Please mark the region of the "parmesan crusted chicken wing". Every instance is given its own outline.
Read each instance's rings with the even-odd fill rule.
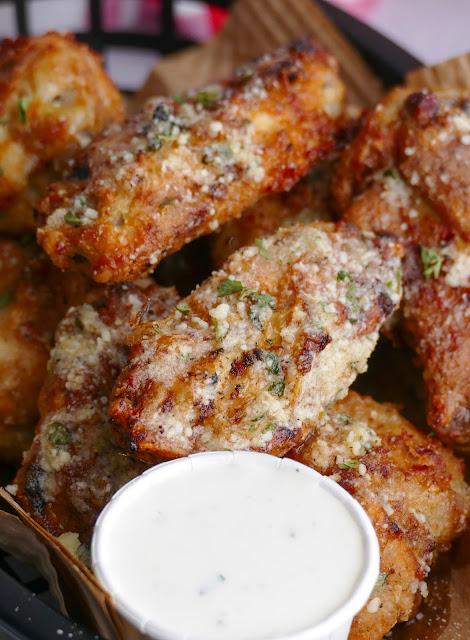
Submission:
[[[177,250],[192,239],[215,230],[223,222],[238,215],[266,193],[287,190],[306,173],[313,162],[333,144],[334,119],[341,113],[344,88],[338,76],[336,62],[314,42],[305,40],[242,67],[227,85],[213,85],[183,97],[149,99],[141,112],[127,122],[121,129],[92,144],[77,163],[75,172],[89,174],[85,179],[76,178],[53,185],[49,194],[41,203],[40,210],[47,218],[38,233],[39,241],[57,266],[87,271],[96,281],[109,282],[133,279],[151,271],[164,256]]]
[[[355,618],[352,625],[349,640],[380,640],[397,623],[414,617],[422,598],[427,594],[426,578],[439,552],[448,548],[452,540],[464,531],[470,514],[470,487],[464,482],[464,467],[461,461],[435,437],[430,437],[417,429],[401,416],[392,405],[382,404],[351,391],[345,399],[335,404],[318,424],[315,430],[302,446],[291,453],[292,457],[324,474],[333,478],[361,504],[371,519],[379,539],[381,555],[381,573],[367,604]]]
[[[470,331],[470,246],[464,212],[468,210],[467,198],[470,190],[470,95],[466,91],[413,92],[408,89],[398,88],[385,97],[373,110],[361,132],[346,151],[340,163],[333,187],[336,202],[344,220],[364,229],[394,234],[405,246],[403,317],[398,327],[416,351],[428,394],[428,423],[443,440],[464,451],[470,452]]]
[[[258,246],[250,246],[236,252],[223,267],[180,303],[165,321],[147,323],[136,329],[129,340],[131,351],[130,363],[116,381],[110,407],[110,415],[115,419],[119,439],[129,452],[142,459],[151,461],[157,456],[176,457],[199,451],[218,449],[249,449],[281,455],[308,436],[308,427],[336,398],[343,397],[358,373],[366,369],[368,358],[376,343],[380,326],[399,303],[401,293],[398,279],[402,249],[393,242],[329,223],[313,223],[308,225],[298,224],[278,231]]]
[[[24,451],[30,446],[38,416],[37,399],[46,371],[46,367],[56,327],[70,305],[98,296],[102,288],[84,275],[72,273],[64,274],[54,267],[33,241],[26,236],[17,241],[0,237],[0,367],[2,374],[0,380],[0,460],[19,462]]]
[[[93,303],[71,308],[57,329],[55,346],[51,353],[48,375],[41,393],[39,405],[41,417],[32,446],[15,480],[18,486],[16,500],[37,522],[54,535],[70,532],[78,533],[82,543],[89,540],[95,520],[101,510],[120,486],[143,471],[146,467],[128,456],[117,447],[108,418],[108,400],[114,381],[126,362],[125,338],[130,331],[133,318],[143,310],[151,317],[162,318],[178,300],[174,290],[160,288],[149,280],[138,285],[117,285],[107,288],[100,299]]]
[[[0,169],[0,230],[16,233],[34,229],[33,208],[35,201],[45,192],[48,182],[58,179],[67,161],[113,122],[121,120],[124,115],[122,98],[103,68],[100,56],[78,42],[70,35],[49,33],[38,37],[22,37],[15,40],[5,39],[0,45]]]
[[[329,207],[330,182],[335,165],[331,160],[319,161],[312,170],[289,191],[266,196],[244,211],[241,217],[230,220],[224,224],[221,230],[212,238],[212,254],[215,264],[220,266],[228,259],[229,255],[241,247],[255,243],[259,238],[269,235],[282,226],[287,226],[297,221],[304,222],[311,222],[317,220],[327,221],[333,219]]]

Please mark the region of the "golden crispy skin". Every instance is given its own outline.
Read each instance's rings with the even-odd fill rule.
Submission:
[[[380,326],[398,304],[401,293],[398,278],[402,250],[394,243],[329,223],[314,223],[281,229],[265,240],[262,247],[250,246],[237,251],[222,268],[180,303],[164,322],[145,323],[130,336],[131,360],[115,384],[109,413],[116,421],[119,441],[133,454],[150,462],[155,456],[178,457],[197,451],[224,449],[248,449],[282,455],[308,435],[307,415],[313,420],[338,397],[342,397],[358,373],[366,369],[368,358],[376,343]]]
[[[32,208],[36,200],[45,193],[48,181],[58,180],[67,161],[113,122],[121,120],[124,116],[123,102],[119,93],[103,69],[100,56],[70,36],[52,32],[38,37],[19,38],[15,40],[5,39],[0,45],[0,185],[0,231],[19,233],[36,228]],[[30,175],[34,178],[32,186],[28,189]]]
[[[0,383],[0,461],[20,462],[23,451],[29,448],[38,416],[37,399],[46,371],[46,367],[56,327],[70,305],[98,296],[102,288],[84,275],[71,273],[63,274],[50,263],[31,238],[24,237],[19,241],[0,237],[0,368],[2,372]]]
[[[288,191],[263,197],[252,206],[245,210],[241,217],[227,221],[218,233],[213,236],[211,250],[214,261],[217,266],[221,266],[233,252],[242,247],[255,243],[256,239],[272,234],[281,226],[287,226],[297,221],[304,222],[311,222],[317,220],[329,221],[333,219],[329,206],[330,182],[334,169],[334,162],[325,159],[316,164],[311,171]]]
[[[16,501],[40,524],[55,536],[69,531],[79,534],[81,542],[88,542],[97,516],[116,490],[126,482],[143,471],[147,467],[124,454],[117,446],[108,420],[108,400],[114,381],[126,362],[125,338],[130,331],[133,318],[144,308],[149,317],[162,318],[178,300],[174,290],[160,288],[150,280],[137,285],[116,285],[105,290],[102,298],[93,303],[71,308],[57,329],[55,346],[51,353],[48,374],[41,392],[39,405],[41,417],[32,446],[15,480],[18,486]]]
[[[404,269],[403,321],[400,326],[402,333],[415,348],[428,393],[428,422],[443,440],[464,451],[470,451],[470,379],[467,373],[470,363],[469,302],[470,288],[470,244],[464,239],[465,223],[460,213],[466,205],[463,182],[470,166],[470,122],[468,93],[455,91],[414,93],[407,89],[395,89],[376,106],[359,135],[346,151],[340,163],[333,190],[338,208],[343,210],[342,218],[364,229],[394,234],[407,248]]]
[[[335,404],[303,445],[291,454],[294,458],[324,474],[332,477],[359,501],[371,519],[379,539],[381,554],[381,574],[368,603],[354,619],[349,640],[380,640],[396,623],[410,619],[417,611],[422,598],[427,592],[425,580],[439,551],[449,548],[450,541],[464,531],[470,512],[470,487],[464,482],[464,464],[434,437],[430,437],[417,429],[401,416],[393,406],[376,402],[351,391],[345,399]]]
[[[41,212],[48,217],[37,234],[40,242],[57,266],[87,271],[96,281],[109,282],[133,279],[151,271],[164,256],[177,250],[194,238],[209,233],[267,193],[286,190],[305,174],[314,160],[333,144],[334,119],[341,113],[344,88],[338,76],[336,62],[314,42],[305,40],[239,69],[226,86],[214,85],[183,97],[150,99],[140,113],[126,123],[121,130],[104,137],[90,146],[77,165],[77,170],[89,171],[89,179],[75,179],[55,184],[40,206]]]

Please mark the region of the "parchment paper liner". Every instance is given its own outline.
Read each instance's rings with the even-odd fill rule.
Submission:
[[[339,59],[343,78],[347,87],[349,101],[364,106],[373,104],[382,94],[381,84],[354,49],[318,7],[310,0],[238,0],[220,34],[207,43],[166,57],[153,69],[142,90],[137,93],[132,103],[134,109],[151,95],[178,92],[193,86],[201,86],[219,78],[227,77],[237,65],[305,35],[314,35]],[[0,547],[17,557],[33,564],[49,582],[51,589],[57,597],[64,613],[82,621],[109,640],[138,640],[143,636],[115,612],[110,598],[101,588],[93,576],[69,551],[25,513],[8,493],[0,488],[0,504],[5,510],[0,512]],[[422,606],[422,620],[395,629],[391,637],[395,640],[462,640],[470,636],[470,533],[464,536],[455,544],[451,555],[445,555],[439,569],[429,581],[431,594],[429,604]],[[428,86],[470,86],[470,53],[435,66],[414,71],[406,76],[406,83],[417,88]],[[396,357],[397,351],[388,354],[392,361]]]
[[[135,96],[132,107],[137,108],[149,95],[174,94],[191,87],[202,86],[215,80],[228,77],[235,68],[257,56],[270,51],[306,35],[314,36],[339,60],[342,76],[348,91],[348,100],[361,106],[371,105],[378,100],[382,92],[382,85],[357,52],[312,0],[238,0],[221,32],[206,44],[167,56],[154,67],[142,89]]]

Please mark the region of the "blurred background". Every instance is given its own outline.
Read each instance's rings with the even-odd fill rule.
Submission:
[[[99,0],[0,0],[0,39],[8,36],[13,37],[21,33],[37,34],[51,29],[66,30],[81,34],[88,43],[102,50],[108,70],[120,88],[133,91],[142,85],[150,69],[160,56],[155,47],[155,36],[159,33],[158,48],[161,53],[167,53],[190,42],[203,42],[220,29],[225,21],[230,0],[214,0],[208,3],[197,0]],[[328,0],[333,4],[364,22],[386,36],[427,65],[470,51],[470,2],[466,0],[368,0]]]

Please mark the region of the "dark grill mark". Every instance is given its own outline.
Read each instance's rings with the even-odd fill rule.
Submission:
[[[244,352],[241,357],[232,362],[230,372],[234,376],[239,376],[245,373],[246,369],[254,363],[257,357],[254,353],[261,350],[256,350],[253,352]]]
[[[392,301],[388,295],[384,292],[380,292],[378,296],[378,304],[383,314],[388,317],[390,315],[391,315],[394,309],[394,305]]]
[[[297,361],[297,369],[303,376],[311,370],[314,354],[319,353],[332,341],[331,337],[325,333],[324,333],[313,336],[309,336],[305,338],[304,342]]]
[[[405,103],[406,108],[412,117],[413,116],[417,120],[419,124],[424,126],[428,124],[439,115],[439,105],[437,97],[432,93],[417,92],[410,95],[407,99]]]

